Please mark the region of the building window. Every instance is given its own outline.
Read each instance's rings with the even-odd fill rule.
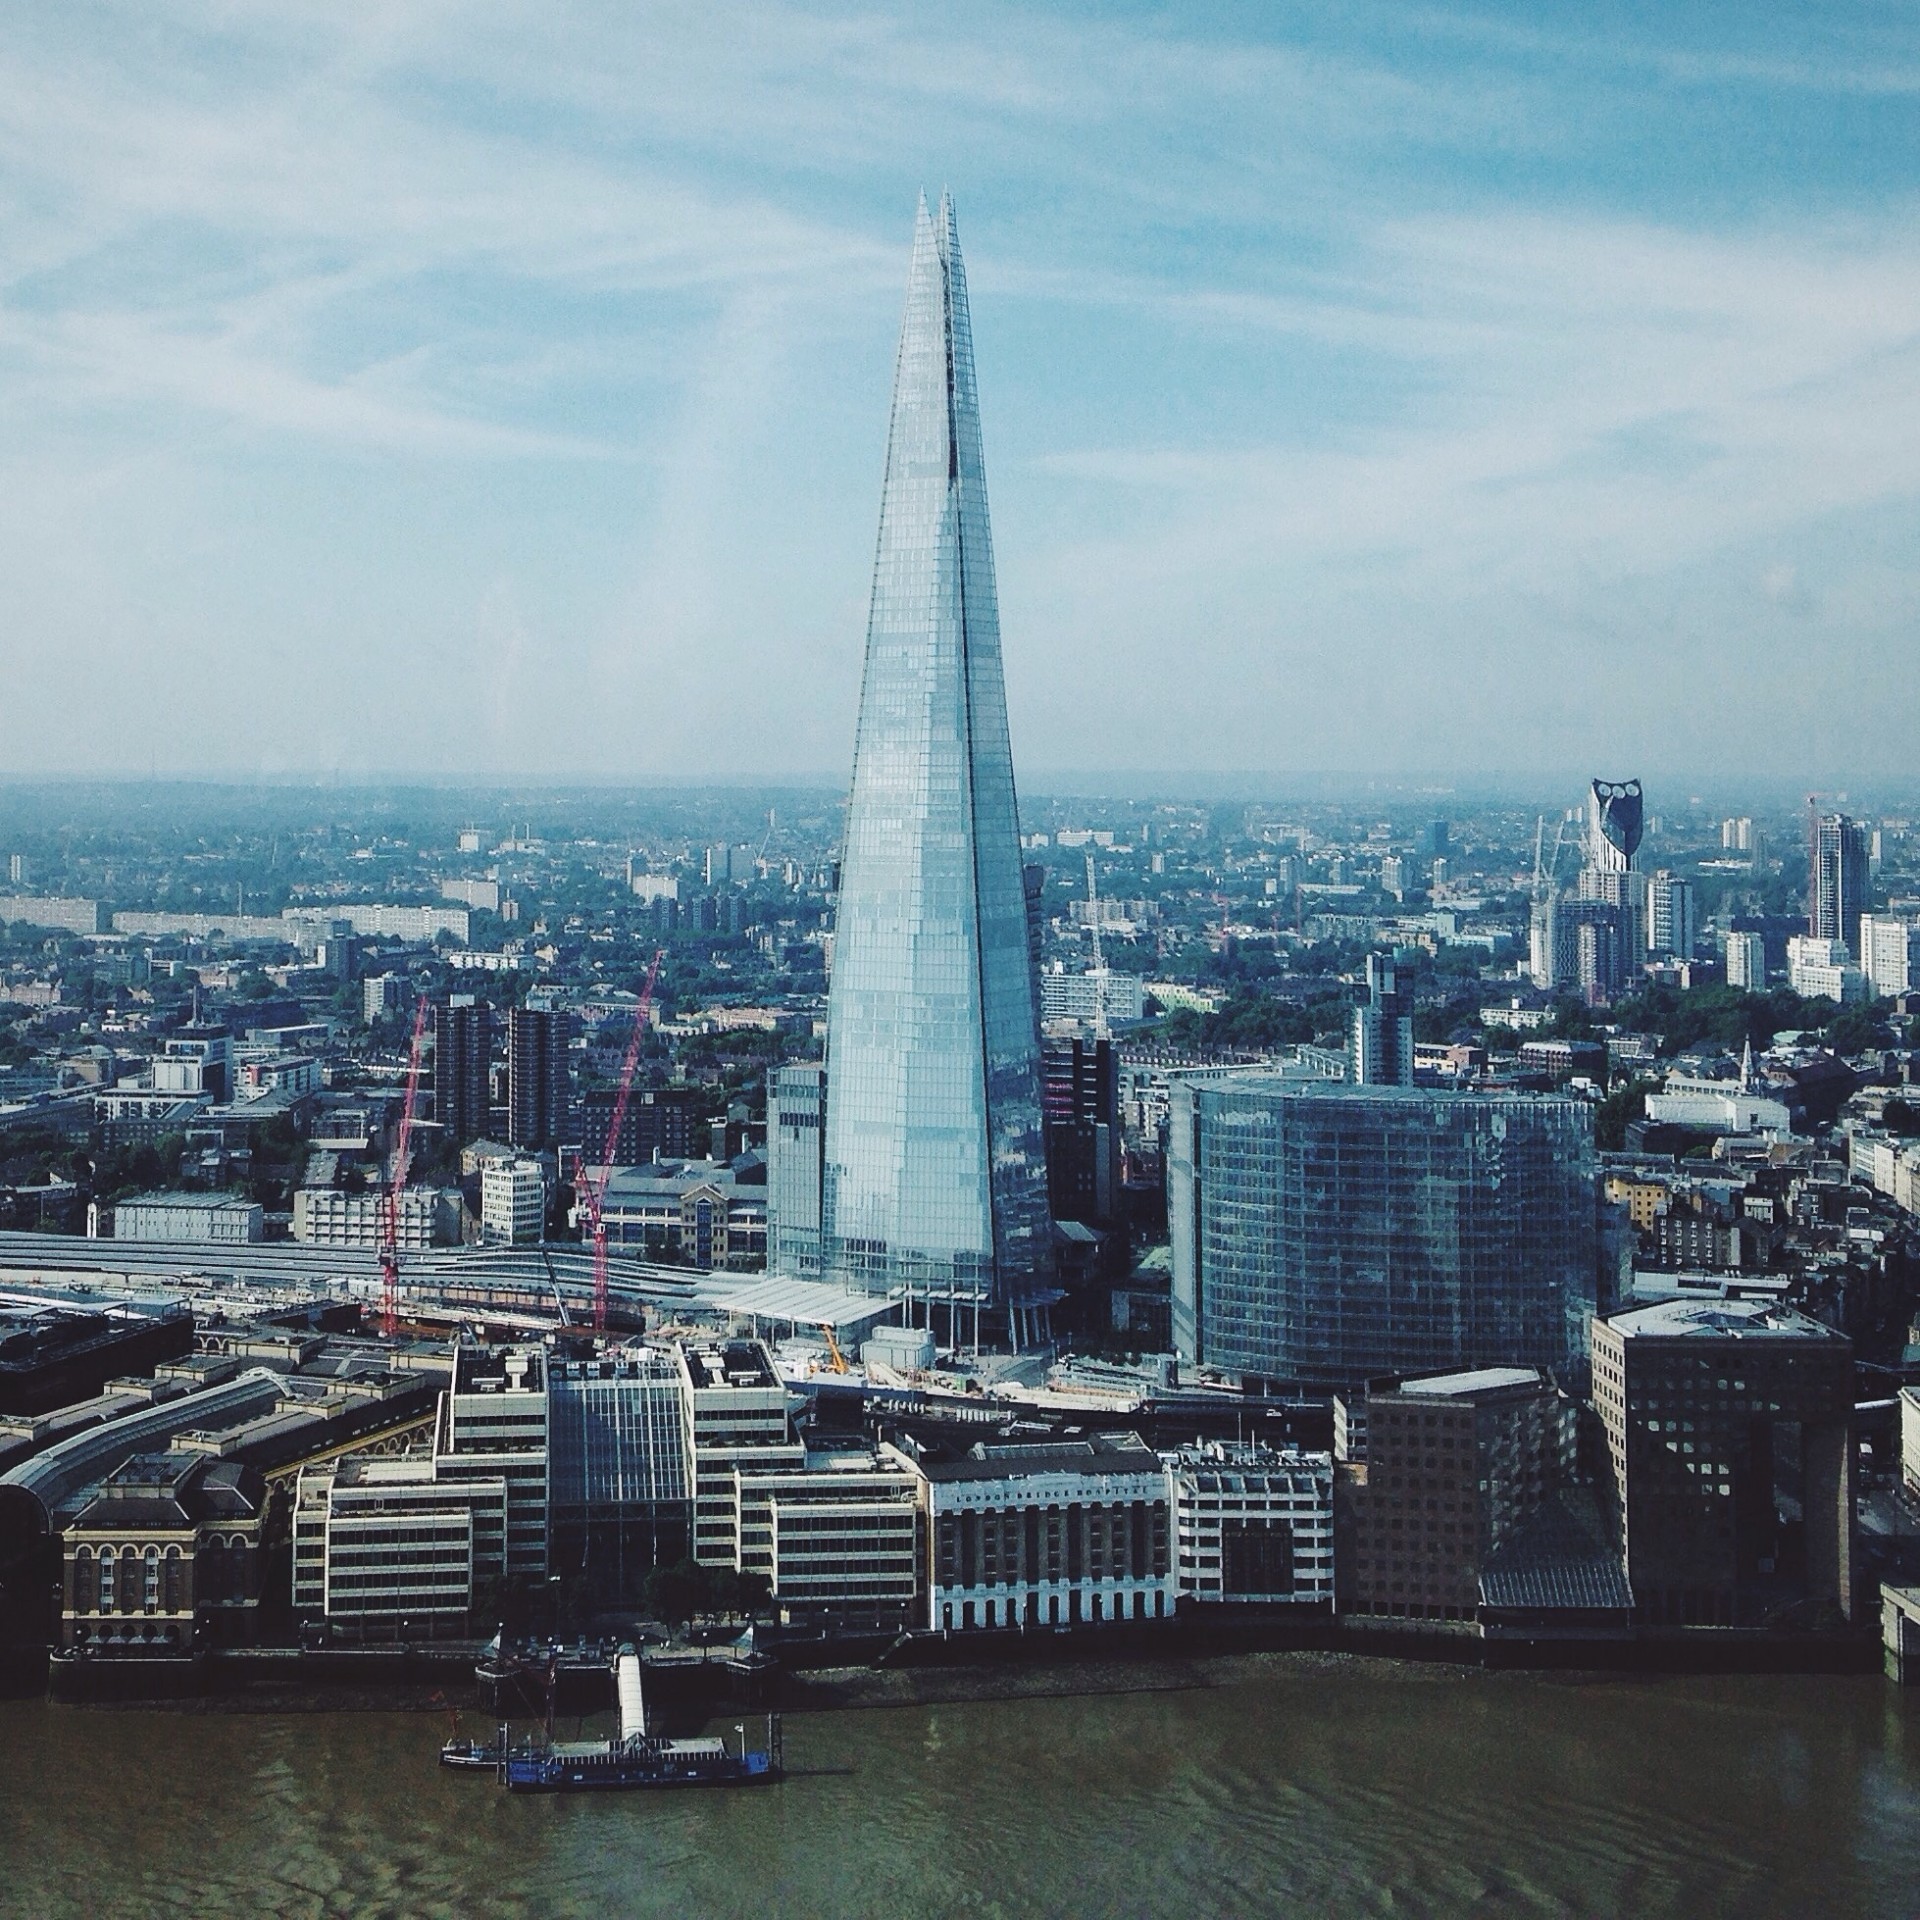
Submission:
[[[99,1560],[98,1609],[103,1615],[115,1612],[115,1590],[116,1558],[113,1548],[102,1548]]]

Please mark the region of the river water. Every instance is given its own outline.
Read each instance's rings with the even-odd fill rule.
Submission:
[[[1874,1678],[1583,1679],[1258,1658],[1218,1663],[1185,1689],[789,1715],[787,1782],[767,1789],[555,1798],[508,1797],[486,1776],[445,1775],[434,1763],[443,1723],[420,1715],[179,1713],[0,1703],[0,1912],[8,1916],[497,1915],[1303,1915],[1910,1916],[1920,1912],[1920,1701]]]

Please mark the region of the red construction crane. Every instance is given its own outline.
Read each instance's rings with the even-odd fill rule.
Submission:
[[[391,1337],[398,1328],[399,1239],[399,1201],[407,1180],[426,1028],[430,1006],[429,996],[423,992],[418,999],[412,1033],[406,1089],[390,1178],[381,1199],[379,1256],[382,1274],[382,1318],[385,1332]]]
[[[654,953],[635,1012],[632,1030],[621,1069],[610,1125],[596,1178],[583,1157],[576,1178],[577,1196],[593,1246],[594,1299],[593,1324],[596,1333],[605,1332],[608,1303],[607,1237],[603,1216],[603,1201],[623,1127],[664,948]]]

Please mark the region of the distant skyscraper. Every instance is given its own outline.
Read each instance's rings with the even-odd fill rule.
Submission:
[[[826,1103],[826,1072],[819,1062],[788,1065],[771,1075],[768,1108],[768,1271],[788,1275],[817,1276],[821,1268],[821,1225],[823,1126]]]
[[[1588,867],[1602,873],[1629,871],[1643,835],[1644,818],[1642,785],[1637,779],[1618,783],[1595,779],[1590,785],[1586,837],[1586,858]]]
[[[1049,1279],[1052,1254],[1041,1124],[1038,1036],[966,288],[950,200],[935,218],[920,208],[899,350],[830,988],[822,1240],[826,1272],[861,1288],[1021,1308]]]
[[[1696,933],[1695,908],[1691,883],[1661,869],[1652,876],[1648,889],[1647,945],[1649,952],[1685,960],[1692,959]]]
[[[1808,929],[1812,938],[1843,941],[1857,960],[1860,956],[1860,917],[1869,905],[1867,834],[1864,826],[1841,814],[1815,816],[1811,829]]]
[[[1392,959],[1379,954],[1367,955],[1364,997],[1353,1013],[1353,1076],[1355,1083],[1369,1085],[1413,1085],[1413,997],[1400,991]]]
[[[1764,991],[1767,981],[1767,963],[1764,937],[1754,932],[1731,932],[1726,938],[1726,976],[1728,985],[1755,992]]]

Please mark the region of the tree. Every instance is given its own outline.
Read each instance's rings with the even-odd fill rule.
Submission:
[[[1621,1151],[1624,1146],[1627,1125],[1645,1116],[1646,1096],[1658,1083],[1641,1077],[1607,1094],[1595,1111],[1595,1145],[1602,1151]]]

